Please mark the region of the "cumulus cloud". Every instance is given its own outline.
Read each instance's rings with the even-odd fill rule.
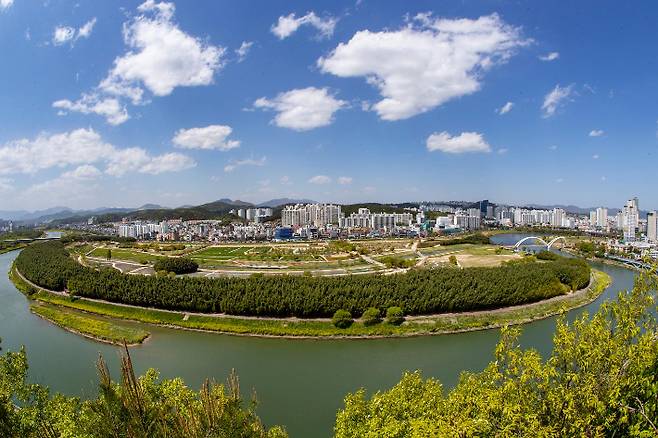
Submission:
[[[593,131],[592,129],[588,135],[591,137],[599,137],[604,135],[604,131],[602,130],[594,129]]]
[[[123,38],[127,49],[126,53],[115,58],[113,66],[105,77],[93,91],[84,94],[78,101],[62,100],[57,102],[67,102],[67,110],[104,115],[110,124],[119,124],[128,120],[128,115],[118,117],[113,113],[106,114],[92,110],[100,103],[108,104],[114,100],[127,99],[134,105],[145,103],[144,97],[146,89],[156,96],[165,96],[171,94],[175,88],[180,87],[209,85],[213,82],[214,74],[224,66],[225,48],[212,45],[183,31],[173,20],[175,7],[173,3],[148,0],[137,8],[138,14],[123,25]],[[79,33],[91,32],[92,24],[88,23],[80,29]],[[117,102],[118,107],[124,106]]]
[[[86,164],[79,166],[73,170],[63,173],[62,177],[79,180],[89,180],[97,178],[101,176],[102,172],[97,168],[95,166]]]
[[[97,19],[95,17],[89,21],[83,25],[83,26],[78,29],[78,38],[88,38],[91,34],[96,23]]]
[[[278,112],[273,121],[276,126],[292,129],[298,131],[305,131],[320,127],[326,126],[332,123],[334,113],[347,105],[346,101],[337,99],[325,88],[320,89],[312,87],[297,89],[278,94],[274,99],[260,98],[254,102],[254,107],[264,109],[271,109]]]
[[[78,112],[85,114],[96,114],[105,117],[107,122],[112,125],[118,125],[124,123],[129,117],[128,113],[124,105],[116,98],[112,97],[102,98],[97,94],[83,94],[81,98],[75,102],[64,99],[53,102],[52,106],[60,110],[57,115],[66,115],[69,111]]]
[[[67,26],[57,26],[53,33],[52,41],[54,45],[61,45],[72,40],[74,37],[76,32],[74,28]]]
[[[342,185],[348,185],[352,183],[353,182],[353,178],[352,177],[342,176],[338,178],[338,183]]]
[[[333,17],[329,17],[321,18],[312,11],[303,16],[296,18],[295,13],[292,13],[287,16],[280,16],[277,23],[271,27],[271,32],[282,40],[290,36],[297,31],[300,26],[305,25],[309,25],[315,28],[318,32],[318,36],[322,38],[328,38],[332,36],[334,31],[335,26],[338,20]]]
[[[154,174],[182,170],[192,167],[196,164],[191,158],[181,154],[172,153],[156,156],[150,155],[146,150],[136,147],[122,149],[104,141],[99,134],[92,129],[88,128],[50,135],[42,134],[33,139],[19,139],[0,146],[0,175],[23,173],[32,174],[45,169],[78,166],[75,170],[65,173],[67,177],[90,178],[98,169],[91,164],[106,163],[105,173],[116,176],[120,176],[128,172],[134,172]]]
[[[235,160],[231,161],[224,167],[224,171],[228,173],[233,171],[238,168],[244,166],[264,166],[266,162],[266,157],[264,156],[259,159],[250,158],[239,160]]]
[[[509,101],[506,103],[500,108],[497,111],[498,114],[502,115],[506,114],[511,111],[514,105],[514,103]]]
[[[482,134],[475,132],[464,132],[458,135],[452,136],[447,132],[432,133],[427,139],[426,144],[428,151],[439,151],[447,153],[455,154],[475,152],[480,152],[487,153],[491,151],[491,147],[485,140]]]
[[[309,183],[314,184],[321,185],[331,183],[331,178],[325,175],[317,175],[315,176],[314,176],[308,180]]]
[[[94,17],[78,29],[72,28],[74,27],[60,25],[55,27],[52,38],[53,45],[58,46],[67,43],[73,43],[81,38],[87,38],[91,35],[97,19]]]
[[[559,58],[559,52],[551,52],[547,54],[542,56],[539,56],[539,59],[542,61],[548,62],[556,60]]]
[[[194,149],[217,150],[225,151],[240,147],[240,141],[228,139],[232,132],[232,128],[224,125],[208,125],[210,126],[187,129],[181,129],[177,131],[172,141],[175,146],[186,149]]]
[[[473,19],[435,19],[429,14],[420,14],[405,27],[399,30],[374,32],[367,30],[358,31],[347,43],[341,43],[326,57],[320,58],[317,63],[321,71],[341,77],[365,77],[368,83],[378,88],[383,99],[371,106],[383,120],[402,120],[430,110],[457,97],[471,94],[479,90],[484,73],[492,67],[509,59],[519,47],[529,44],[530,40],[523,38],[519,28],[508,25],[496,14]]]
[[[556,113],[557,109],[564,105],[569,100],[570,100],[573,94],[573,84],[566,87],[561,87],[559,84],[545,96],[544,101],[541,108],[543,113],[543,118],[548,118],[552,116]]]
[[[5,10],[12,6],[14,1],[15,0],[0,0],[0,10]]]
[[[254,43],[253,42],[243,41],[238,49],[235,50],[235,52],[238,57],[238,62],[242,62],[246,57]]]

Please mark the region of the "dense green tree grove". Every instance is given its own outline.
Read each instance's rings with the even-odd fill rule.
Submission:
[[[544,360],[536,350],[522,350],[518,344],[520,329],[505,329],[495,352],[495,359],[480,373],[464,373],[456,387],[447,393],[436,379],[423,379],[419,372],[405,374],[400,383],[388,391],[379,392],[368,398],[363,390],[347,396],[344,408],[336,415],[335,436],[339,438],[384,437],[652,437],[658,436],[658,323],[656,319],[655,292],[658,288],[657,278],[644,275],[631,293],[623,293],[616,302],[605,303],[593,317],[586,314],[572,324],[563,319],[559,321],[555,332],[552,353]]]
[[[288,435],[279,427],[268,429],[264,427],[255,413],[255,400],[250,404],[245,404],[240,394],[238,379],[233,373],[225,385],[206,382],[198,393],[189,389],[181,379],[159,380],[156,370],[150,370],[142,377],[135,377],[130,359],[127,354],[122,358],[121,383],[113,382],[105,363],[100,359],[98,363],[100,381],[98,397],[86,401],[58,394],[52,396],[46,387],[27,383],[27,360],[25,351],[7,353],[0,357],[0,436],[4,438],[218,438],[232,437],[253,438],[283,438]]]
[[[590,267],[583,260],[561,258],[555,261],[502,266],[497,268],[472,268],[460,269],[446,268],[413,270],[395,275],[367,275],[331,277],[285,276],[252,276],[248,278],[229,277],[209,279],[201,277],[172,278],[157,276],[126,275],[109,268],[98,270],[81,266],[69,256],[62,244],[57,241],[32,245],[24,250],[15,261],[19,271],[30,280],[41,286],[57,290],[67,289],[75,295],[137,305],[176,310],[267,316],[330,317],[339,309],[347,310],[353,315],[360,315],[371,306],[383,311],[392,306],[399,306],[408,314],[426,314],[487,309],[529,303],[563,294],[569,290],[579,289],[589,284]]]
[[[198,263],[191,259],[187,257],[164,257],[157,260],[154,264],[154,271],[160,271],[173,272],[176,274],[184,274],[196,272],[198,268]]]

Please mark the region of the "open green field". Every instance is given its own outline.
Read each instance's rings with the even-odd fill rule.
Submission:
[[[82,334],[101,341],[117,344],[138,344],[144,341],[150,334],[144,330],[119,324],[115,321],[81,312],[72,308],[39,302],[30,306],[30,310],[35,314],[53,323],[70,331]]]

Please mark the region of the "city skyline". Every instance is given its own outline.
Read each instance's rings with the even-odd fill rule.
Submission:
[[[0,210],[35,210],[64,205],[76,209],[118,206],[201,204],[226,196],[252,202],[281,197],[314,199],[320,202],[401,202],[418,199],[481,199],[484,185],[489,198],[513,205],[540,204],[621,207],[631,195],[640,197],[645,210],[654,210],[658,203],[650,182],[657,145],[655,59],[650,56],[653,4],[630,11],[617,4],[585,2],[576,5],[519,7],[510,2],[475,2],[463,5],[345,2],[266,4],[262,5],[166,2],[75,3],[66,1],[33,4],[18,0],[0,3],[0,44],[7,68],[0,72],[0,89],[6,105],[0,105]],[[623,38],[615,30],[624,27]]]

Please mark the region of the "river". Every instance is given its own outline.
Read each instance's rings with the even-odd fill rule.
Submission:
[[[500,330],[491,330],[459,334],[399,339],[356,340],[302,340],[266,339],[184,331],[148,326],[152,336],[144,345],[130,349],[137,372],[142,374],[149,366],[159,369],[163,377],[182,377],[192,388],[198,388],[206,377],[223,382],[233,367],[238,372],[243,393],[248,394],[255,388],[259,401],[258,414],[267,425],[278,424],[285,426],[291,437],[331,437],[336,411],[341,408],[344,395],[363,387],[370,392],[389,388],[397,382],[405,370],[422,370],[424,376],[438,378],[447,387],[454,386],[462,370],[480,371],[490,361]],[[63,330],[29,313],[28,302],[9,280],[6,275],[18,251],[0,255],[0,333],[3,350],[16,350],[25,345],[28,354],[31,381],[49,386],[52,390],[83,397],[92,397],[96,395],[97,381],[94,363],[100,353],[105,357],[114,376],[118,375],[119,351],[117,347],[95,342]],[[616,296],[618,291],[632,288],[635,272],[620,267],[596,263],[594,267],[610,274],[614,282],[595,303],[569,313],[569,319],[573,319],[585,309],[593,313],[603,301]],[[525,325],[521,341],[523,346],[536,348],[543,356],[550,352],[555,324],[555,317]],[[505,243],[520,236],[495,235],[496,243]]]

